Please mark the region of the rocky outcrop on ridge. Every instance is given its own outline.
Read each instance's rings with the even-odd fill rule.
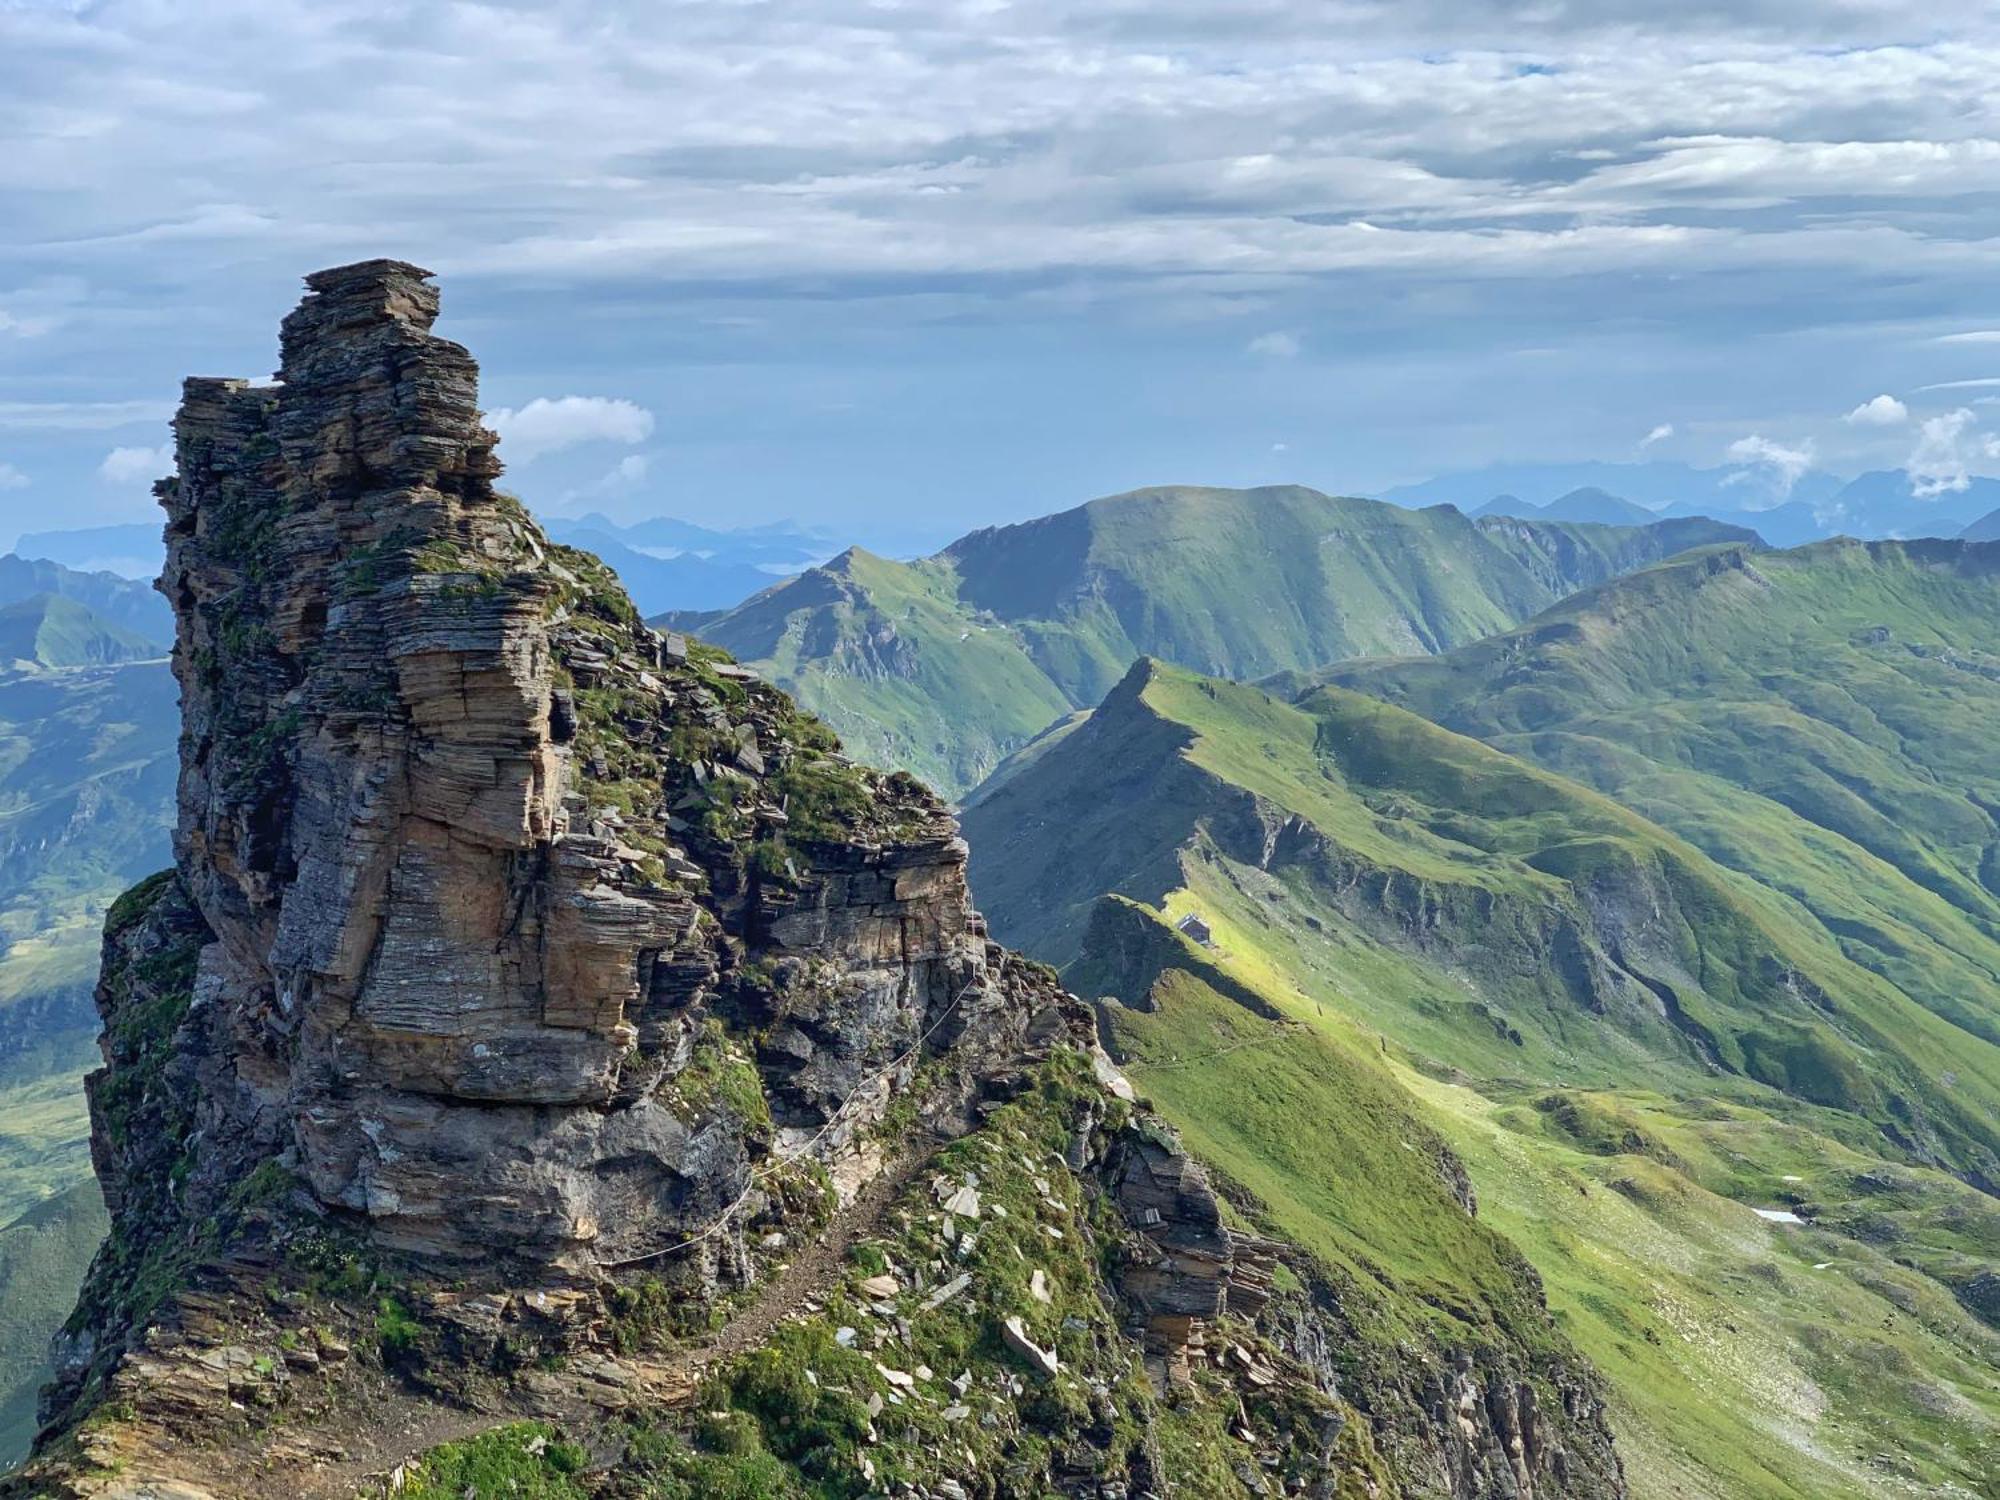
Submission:
[[[954,825],[920,788],[853,769],[780,697],[722,661],[648,631],[594,559],[548,544],[518,506],[495,492],[494,437],[479,422],[475,366],[462,348],[430,334],[437,291],[412,267],[376,262],[311,277],[312,295],[285,321],[280,385],[191,380],[176,426],[180,476],[163,486],[186,737],[177,846],[184,879],[216,941],[204,948],[196,987],[238,1031],[203,1134],[297,1155],[297,1170],[320,1202],[366,1216],[376,1241],[429,1257],[513,1256],[572,1263],[632,1256],[682,1236],[742,1190],[755,1149],[750,1129],[701,1129],[658,1101],[720,1004],[774,1012],[762,1065],[782,1078],[774,1132],[813,1132],[945,1012],[960,1031],[1018,1011],[969,905]]]
[[[175,422],[177,475],[161,483],[183,714],[176,867],[130,891],[108,918],[99,1000],[105,1066],[90,1079],[94,1157],[115,1224],[59,1345],[38,1459],[7,1493],[205,1497],[289,1491],[386,1437],[369,1413],[399,1400],[413,1435],[479,1430],[468,1410],[559,1409],[590,1381],[622,1410],[638,1377],[619,1357],[715,1328],[894,1157],[972,1129],[1056,1054],[1089,1055],[1089,1015],[1042,969],[992,943],[965,887],[966,850],[948,810],[916,781],[851,765],[826,729],[716,650],[647,628],[601,563],[550,541],[504,493],[469,354],[431,332],[439,295],[417,267],[376,260],[318,274],[285,325],[277,384],[193,378]],[[1200,1330],[1269,1284],[1269,1258],[1227,1229],[1198,1169],[1170,1143],[1121,1144],[1089,1105],[1072,1171],[1122,1172],[1136,1277],[1130,1317],[1164,1376]]]

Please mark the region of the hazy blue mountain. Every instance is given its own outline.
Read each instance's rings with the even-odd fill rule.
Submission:
[[[1728,509],[1695,505],[1669,505],[1661,514],[1667,516],[1705,515],[1712,519],[1754,530],[1770,545],[1781,548],[1797,546],[1824,539],[1830,534],[1816,505],[1795,500],[1763,509]]]
[[[1544,505],[1537,506],[1511,495],[1497,496],[1475,514],[1482,516],[1501,515],[1529,519],[1614,525],[1647,525],[1661,517],[1655,512],[1595,486],[1586,486],[1566,493]]]
[[[574,520],[550,519],[547,524],[552,533],[574,530],[606,535],[633,549],[666,559],[691,552],[707,560],[780,565],[792,572],[825,559],[839,550],[844,539],[830,532],[784,520],[741,529],[722,529],[664,515],[626,524],[618,523],[595,511]]]
[[[158,574],[165,555],[160,525],[148,522],[23,533],[14,550],[23,557],[49,560],[83,572],[108,572],[149,583]]]
[[[551,533],[564,543],[590,551],[611,567],[641,610],[649,614],[686,610],[698,611],[729,608],[785,577],[751,563],[707,558],[690,551],[666,558],[647,554],[606,533],[591,529],[551,526]]]
[[[1767,473],[1756,466],[1730,465],[1704,469],[1668,460],[1626,463],[1597,462],[1497,464],[1384,490],[1380,498],[1411,508],[1449,502],[1472,514],[1498,494],[1540,507],[1580,489],[1597,488],[1646,508],[1671,506],[1670,514],[1702,514],[1722,519],[1790,499],[1810,506],[1831,498],[1848,482],[1845,477],[1817,470],[1808,470],[1783,494],[1774,487]]]
[[[1926,497],[1916,495],[1908,473],[1902,470],[1881,470],[1859,475],[1818,508],[1824,536],[1844,534],[1865,538],[1956,537],[1964,527],[2000,505],[2000,480],[1973,476],[1964,489]]]
[[[742,530],[722,530],[672,517],[656,517],[623,526],[596,512],[577,518],[550,518],[545,525],[555,540],[594,552],[617,573],[636,603],[646,614],[727,609],[781,580],[825,560],[839,550],[839,543],[826,535],[785,521]]]
[[[1406,507],[1448,502],[1473,515],[1511,515],[1529,519],[1631,524],[1659,518],[1701,516],[1754,530],[1771,546],[1789,547],[1844,534],[1867,540],[1957,536],[1965,526],[2000,506],[2000,479],[1972,476],[1963,488],[1920,497],[1907,470],[1874,470],[1850,479],[1816,470],[1806,472],[1781,496],[1774,492],[1768,475],[1757,467],[1736,465],[1704,470],[1677,463],[1498,465],[1391,489],[1381,497]]]
[[[14,604],[50,594],[81,603],[112,626],[157,645],[161,655],[172,636],[171,613],[165,601],[147,584],[106,572],[80,572],[56,562],[7,554],[0,556],[0,607]]]
[[[1977,541],[2000,540],[2000,509],[1996,509],[1965,528],[1961,535],[1964,540]]]

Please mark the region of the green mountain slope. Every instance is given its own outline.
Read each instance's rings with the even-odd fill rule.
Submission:
[[[165,648],[96,614],[90,607],[59,595],[44,593],[0,608],[0,665],[37,666],[58,668],[110,664],[163,656]]]
[[[1322,1131],[1361,1097],[1348,1073],[1370,1058],[1465,1161],[1486,1217],[1534,1261],[1564,1329],[1618,1384],[1619,1435],[1636,1495],[1794,1496],[1904,1494],[1913,1483],[1984,1491],[2000,1426],[2000,1335],[1973,1312],[2000,1242],[1997,1206],[1959,1178],[1990,1172],[2000,1089],[2000,1049],[1941,1018],[1844,953],[1790,903],[1723,869],[1686,841],[1588,789],[1361,695],[1325,688],[1297,703],[1149,663],[1136,668],[1092,717],[1034,751],[967,809],[976,888],[998,934],[1060,965],[1079,993],[1103,995],[1105,1027],[1145,1088],[1200,1148],[1267,1204],[1312,1194],[1304,1219],[1368,1212],[1375,1155],[1423,1148],[1408,1136]],[[1385,1233],[1374,1252],[1389,1267],[1424,1253],[1426,1235]],[[1798,1226],[1761,1221],[1752,1207],[1799,1214]]]
[[[2000,722],[2000,545],[1839,541],[1753,558],[1737,548],[1679,561],[1584,594],[1517,630],[1430,662],[1401,661],[1336,668],[1328,675],[1594,786],[1687,838],[1728,869],[1787,904],[1818,942],[1881,975],[1932,1013],[1988,1043],[2000,1041],[2000,765],[1992,754],[1993,725]]]
[[[123,666],[0,674],[0,943],[0,1007],[37,988],[94,976],[99,924],[106,902],[135,878],[168,863],[176,777],[177,691],[164,661]]]
[[[35,1430],[36,1403],[40,1385],[48,1376],[48,1347],[74,1304],[81,1273],[103,1237],[109,1222],[96,1183],[87,1177],[59,1193],[34,1205],[0,1229],[0,1468],[22,1457]]]
[[[0,553],[0,605],[11,605],[48,593],[85,605],[113,625],[147,641],[163,644],[172,637],[172,615],[165,599],[150,585],[111,572],[78,570],[47,559]]]
[[[1228,677],[1252,676],[1360,655],[1445,650],[1509,627],[1573,591],[1694,546],[1726,540],[1754,543],[1749,533],[1696,518],[1629,528],[1493,519],[1474,522],[1448,506],[1424,511],[1282,487],[1251,490],[1163,488],[1110,497],[1038,521],[974,532],[934,557],[906,565],[852,550],[723,614],[685,622],[823,714],[863,758],[913,771],[952,795],[963,792],[1060,715],[1096,703],[1138,655],[1149,654]]]
[[[33,1434],[34,1395],[48,1334],[71,1305],[104,1223],[92,1176],[81,1074],[96,1062],[94,986],[104,913],[111,900],[134,880],[169,863],[176,771],[177,691],[164,661],[128,665],[0,673],[0,1226],[26,1215],[33,1225],[0,1228],[0,1419],[0,1467],[20,1454]]]

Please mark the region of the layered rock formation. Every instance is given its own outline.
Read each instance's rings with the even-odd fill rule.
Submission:
[[[319,274],[284,328],[277,385],[193,378],[175,423],[178,476],[161,484],[184,719],[176,875],[148,883],[113,915],[100,994],[108,1067],[93,1080],[96,1159],[118,1226],[69,1331],[47,1413],[61,1420],[113,1388],[143,1400],[164,1349],[215,1346],[191,1287],[237,1252],[229,1233],[290,1208],[360,1231],[369,1253],[514,1286],[600,1278],[626,1266],[699,1258],[705,1286],[757,1274],[742,1226],[771,1207],[775,1166],[805,1159],[866,1175],[865,1133],[922,1060],[948,1054],[961,1084],[929,1096],[949,1114],[983,1078],[1077,1030],[1077,1011],[1047,977],[991,944],[965,890],[965,848],[946,809],[914,782],[852,767],[823,728],[715,652],[649,631],[595,558],[551,544],[494,482],[499,470],[467,351],[430,333],[439,297],[423,271],[379,260]],[[183,1384],[183,1400],[243,1394],[222,1378]]]
[[[840,763],[776,694],[645,629],[593,559],[548,545],[516,504],[495,492],[494,436],[481,425],[471,357],[430,331],[438,294],[413,267],[377,261],[311,277],[312,295],[285,321],[278,386],[191,380],[176,424],[179,477],[163,486],[186,738],[177,852],[193,898],[214,935],[197,980],[205,1004],[234,1019],[231,1076],[212,1080],[206,1133],[291,1152],[319,1201],[366,1215],[379,1241],[428,1255],[485,1256],[494,1247],[550,1261],[631,1256],[683,1236],[745,1187],[753,1149],[747,1134],[698,1130],[657,1100],[718,998],[783,1006],[771,1046],[789,1079],[780,1124],[815,1130],[954,1001],[956,1025],[974,1024],[1003,1000],[995,958],[972,919],[951,820],[912,785],[887,786]],[[807,836],[785,839],[791,801],[838,803]],[[752,948],[774,966],[770,991],[749,995],[740,973]]]
[[[902,1312],[862,1281],[890,1398],[933,1378],[914,1328],[926,1317],[978,1316],[992,1326],[955,1387],[998,1392],[980,1441],[1017,1468],[1023,1492],[1140,1493],[1162,1475],[1152,1424],[1166,1392],[1243,1387],[1241,1424],[1289,1476],[1324,1468],[1345,1420],[1333,1376],[1207,1335],[1263,1313],[1281,1248],[1230,1227],[1205,1175],[1102,1069],[1087,1012],[1042,969],[990,942],[965,886],[966,850],[947,809],[915,781],[853,766],[826,729],[717,651],[646,628],[601,563],[549,541],[505,494],[467,351],[431,333],[438,293],[418,268],[381,260],[317,274],[284,329],[278,384],[191,379],[176,421],[178,476],[161,484],[184,721],[176,868],[134,889],[109,917],[99,995],[106,1066],[91,1078],[94,1155],[115,1225],[61,1341],[39,1460],[9,1493],[112,1497],[342,1494],[434,1442],[529,1412],[588,1424],[678,1408],[701,1375],[835,1296],[854,1237],[878,1229],[890,1194],[951,1139],[1033,1187],[965,1233],[955,1186],[943,1214],[894,1209],[927,1296]],[[908,1427],[903,1472],[940,1478],[977,1461]],[[1080,1360],[1092,1400],[1028,1390],[1018,1369],[987,1370],[1006,1348],[1035,1350],[1030,1372],[1067,1389]],[[1015,1297],[1027,1247],[1071,1258],[1063,1313],[1042,1274]],[[866,1493],[877,1461],[849,1453],[837,1491]],[[783,1428],[817,1400],[815,1381],[771,1418]],[[654,1495],[610,1477],[591,1494]],[[855,1358],[850,1326],[822,1360]],[[1341,1464],[1374,1463],[1350,1433]]]

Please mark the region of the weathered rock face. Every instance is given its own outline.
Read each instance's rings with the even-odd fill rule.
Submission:
[[[431,333],[438,293],[415,267],[373,261],[311,277],[309,297],[284,323],[278,386],[192,379],[176,424],[179,477],[162,485],[185,720],[178,862],[215,939],[201,954],[200,993],[237,1034],[231,1077],[213,1079],[204,1128],[295,1159],[321,1201],[366,1215],[382,1242],[431,1255],[620,1256],[664,1246],[744,1190],[755,1148],[749,1131],[693,1122],[660,1101],[712,1006],[750,1002],[740,975],[757,958],[759,1002],[783,1012],[769,1061],[785,1077],[779,1124],[815,1131],[949,1006],[970,1019],[998,1002],[988,947],[966,897],[963,848],[945,811],[910,782],[890,787],[849,767],[775,694],[646,630],[593,559],[552,546],[492,482],[499,471],[468,353]],[[816,826],[788,831],[787,801],[818,799]]]

